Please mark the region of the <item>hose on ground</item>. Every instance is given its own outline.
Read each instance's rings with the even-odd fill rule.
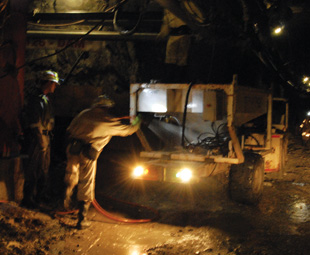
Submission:
[[[92,204],[97,211],[101,214],[110,219],[118,222],[127,223],[145,223],[153,221],[158,217],[159,213],[155,209],[148,207],[128,202],[122,201],[120,201],[120,202],[128,204],[134,206],[142,207],[147,209],[147,210],[151,211],[156,215],[152,218],[142,219],[131,219],[120,217],[108,212],[100,206],[100,205],[95,198],[92,202]],[[57,212],[55,217],[59,219],[60,218],[56,216],[58,215],[63,215],[72,214],[78,212],[78,210],[70,210],[72,211],[67,211]]]

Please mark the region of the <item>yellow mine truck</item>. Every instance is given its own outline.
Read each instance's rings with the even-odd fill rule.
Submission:
[[[132,169],[131,176],[138,179],[153,181],[176,182],[190,183],[225,172],[229,173],[229,190],[231,198],[236,201],[249,204],[256,204],[261,198],[265,175],[269,172],[275,172],[282,175],[287,155],[287,137],[286,132],[288,125],[288,105],[286,99],[272,98],[271,91],[245,87],[237,85],[237,79],[235,75],[231,84],[164,84],[154,82],[130,85],[130,114],[133,118],[138,114],[142,115],[144,122],[142,129],[137,133],[144,148],[140,153],[139,160]]]

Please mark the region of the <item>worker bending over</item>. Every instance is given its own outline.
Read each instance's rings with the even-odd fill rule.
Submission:
[[[111,116],[108,113],[109,108],[114,107],[115,102],[104,95],[100,95],[94,102],[91,108],[84,110],[73,119],[67,130],[69,137],[69,143],[67,147],[67,164],[65,176],[66,192],[65,194],[64,207],[69,208],[70,202],[74,187],[77,185],[78,215],[77,229],[82,229],[90,226],[90,222],[86,218],[88,210],[92,201],[94,200],[95,186],[95,178],[96,174],[97,160],[102,150],[106,146],[113,136],[123,136],[123,137],[131,135],[139,129],[141,121],[138,117],[135,121],[133,125],[125,125],[120,123],[118,119]]]

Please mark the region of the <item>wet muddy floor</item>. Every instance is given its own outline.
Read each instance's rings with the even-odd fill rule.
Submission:
[[[226,174],[204,180],[198,184],[191,187],[174,184],[167,184],[130,182],[121,178],[101,180],[104,176],[98,166],[96,194],[96,201],[111,214],[107,216],[101,211],[92,206],[89,213],[92,224],[90,228],[83,230],[77,230],[73,227],[76,222],[76,214],[54,216],[54,212],[38,210],[26,210],[13,203],[0,204],[0,223],[1,227],[0,254],[72,254],[145,255],[207,254],[211,255],[226,254],[242,254],[246,255],[255,254],[277,255],[290,254],[309,254],[310,248],[310,150],[302,145],[298,138],[291,136],[288,151],[288,160],[284,177],[279,180],[276,174],[267,174],[265,177],[263,198],[257,206],[248,206],[236,203],[230,200],[227,194],[227,178]]]

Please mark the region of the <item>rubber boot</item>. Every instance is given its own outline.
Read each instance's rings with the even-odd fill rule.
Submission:
[[[91,224],[90,221],[87,220],[87,215],[91,202],[79,201],[78,206],[79,210],[78,214],[78,218],[77,229],[84,229],[90,227]]]

